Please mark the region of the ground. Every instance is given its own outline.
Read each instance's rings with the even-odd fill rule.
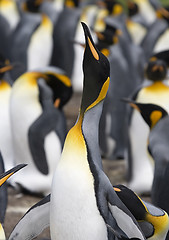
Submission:
[[[11,232],[13,228],[19,220],[26,212],[29,208],[41,199],[40,197],[19,193],[17,191],[10,187],[8,187],[8,204],[5,221],[5,225],[4,226],[7,238]],[[113,185],[117,184],[124,183],[125,173],[125,162],[124,160],[112,161],[105,159],[103,159],[103,164],[105,172],[109,178]],[[65,107],[64,109],[65,113],[67,119],[68,129],[75,123],[78,113],[80,105],[81,95],[82,94],[74,94],[72,98],[69,102]],[[49,229],[46,229],[37,239],[49,239],[50,237],[49,233]]]

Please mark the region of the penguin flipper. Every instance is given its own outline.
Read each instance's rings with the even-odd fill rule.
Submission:
[[[36,204],[30,208],[17,224],[11,234],[9,238],[9,240],[21,240],[25,239],[29,240],[33,239],[38,236],[41,232],[49,226],[50,203],[50,195],[48,195]]]
[[[123,237],[120,239],[145,239],[145,237],[142,232],[136,220],[129,210],[128,209],[123,203],[117,195],[112,187],[110,188],[108,192],[108,201],[109,209],[111,213],[115,219],[117,224],[119,228],[120,229],[126,234],[128,238]]]

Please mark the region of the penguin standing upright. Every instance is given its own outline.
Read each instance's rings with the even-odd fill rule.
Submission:
[[[130,95],[139,84],[143,81],[144,55],[142,49],[134,44],[132,42],[125,25],[125,21],[126,17],[123,13],[115,18],[109,17],[105,19],[106,24],[109,30],[110,34],[109,38],[113,43],[111,46],[109,43],[109,51],[110,71],[110,75],[111,81],[108,93],[104,103],[103,110],[100,123],[100,145],[103,156],[112,160],[119,159],[124,159],[125,155],[124,156],[127,145],[127,106],[119,100],[121,98],[126,97]],[[106,42],[106,38],[102,40]]]
[[[28,72],[20,76],[14,84],[12,89],[10,107],[12,130],[12,136],[15,162],[23,162],[29,165],[23,174],[21,173],[12,179],[12,184],[16,186],[19,184],[22,187],[27,190],[34,193],[40,193],[45,195],[50,192],[51,182],[55,167],[60,156],[66,132],[65,125],[65,120],[61,108],[67,102],[71,96],[72,90],[70,79],[56,68],[49,68],[49,67],[36,72]]]
[[[130,105],[140,111],[140,113],[143,118],[148,125],[150,129],[148,140],[148,150],[151,157],[154,161],[155,166],[154,171],[154,176],[151,194],[152,201],[155,205],[160,207],[169,213],[168,201],[169,199],[168,183],[169,169],[168,146],[169,138],[168,133],[169,119],[168,114],[165,109],[155,104],[143,103],[139,103],[129,100]],[[169,239],[168,235],[166,239]]]
[[[85,34],[86,45],[83,64],[84,76],[84,84],[82,100],[80,111],[77,121],[73,128],[68,132],[61,157],[57,165],[54,175],[52,186],[50,210],[50,231],[52,240],[59,239],[67,239],[71,240],[80,239],[102,239],[114,239],[115,235],[122,239],[125,238],[145,239],[134,218],[116,195],[109,180],[102,170],[101,156],[100,156],[98,140],[98,126],[104,98],[105,98],[109,84],[109,63],[105,56],[98,51],[95,46],[89,31],[86,25],[82,23]]]
[[[34,1],[30,0],[23,2],[21,18],[15,30],[11,36],[10,56],[10,60],[16,62],[20,62],[21,64],[20,68],[12,71],[11,73],[14,80],[26,71],[32,70],[37,68],[44,67],[48,66],[50,62],[53,46],[53,24],[49,17],[46,14],[38,13],[39,8],[43,1],[33,0]]]
[[[134,109],[132,112],[129,125],[129,143],[127,151],[128,175],[128,186],[134,191],[139,194],[146,192],[150,192],[151,190],[153,178],[153,165],[150,161],[147,152],[147,148],[148,128],[138,112]],[[166,63],[162,60],[155,58],[151,58],[145,69],[146,78],[152,81],[154,81],[146,86],[142,85],[133,96],[133,100],[137,102],[146,103],[151,103],[158,104],[163,107],[169,112],[169,87],[162,82],[166,78],[167,68]]]
[[[12,141],[11,125],[10,118],[10,101],[11,91],[12,87],[11,86],[6,79],[6,75],[8,71],[10,71],[13,67],[11,63],[1,55],[0,56],[0,135],[1,133],[0,142],[0,149],[3,156],[4,161],[5,169],[6,170],[14,166],[13,150]]]

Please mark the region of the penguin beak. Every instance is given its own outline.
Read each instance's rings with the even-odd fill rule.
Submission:
[[[13,66],[11,65],[7,65],[1,68],[0,69],[0,73],[4,73],[8,71],[13,69]]]
[[[86,42],[86,48],[88,47],[90,50],[94,58],[98,61],[99,59],[99,55],[96,49],[95,45],[91,36],[89,30],[87,26],[84,22],[81,22],[82,26],[84,30]]]
[[[17,165],[17,166],[2,174],[0,174],[0,186],[2,186],[2,185],[8,178],[21,169],[26,166],[28,165],[26,164],[21,164]]]
[[[138,107],[137,103],[131,100],[126,98],[122,98],[121,101],[128,103],[129,105],[138,111],[141,112],[139,107]]]

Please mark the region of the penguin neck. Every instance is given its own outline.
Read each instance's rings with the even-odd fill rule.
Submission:
[[[103,105],[103,101],[101,101],[101,102],[86,112],[84,114],[81,125],[82,133],[85,140],[88,152],[88,155],[89,153],[94,164],[99,166],[102,170],[102,162],[100,152],[98,137],[98,133],[100,118],[102,111]]]

